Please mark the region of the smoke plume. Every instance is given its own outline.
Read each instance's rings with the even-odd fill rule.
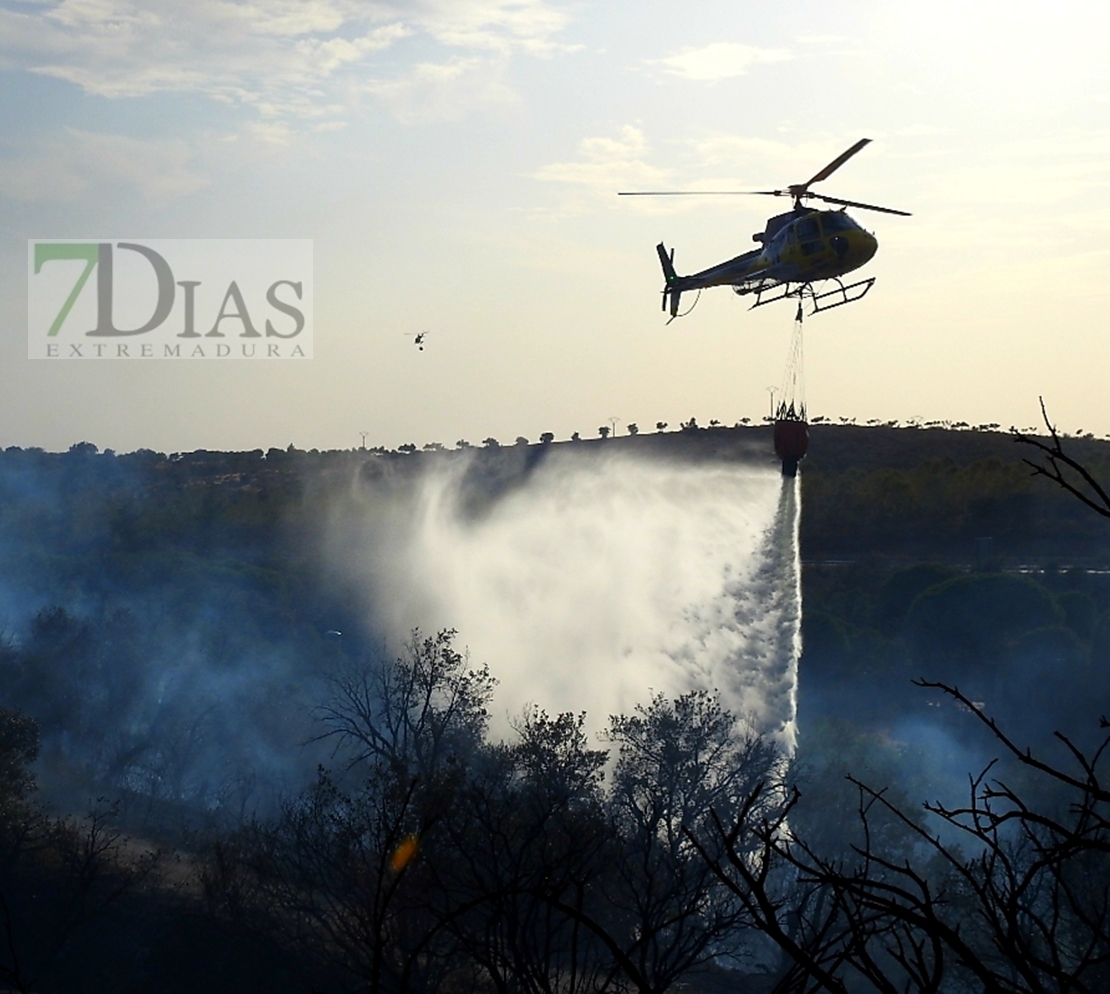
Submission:
[[[401,495],[370,483],[356,541],[352,543],[349,524],[333,537],[332,552],[361,577],[369,595],[374,628],[396,642],[413,629],[457,628],[475,664],[488,663],[499,683],[493,717],[496,731],[505,732],[512,718],[530,704],[552,711],[587,711],[589,729],[603,729],[610,714],[627,713],[655,692],[673,696],[695,688],[718,689],[726,706],[792,751],[795,738],[797,660],[800,650],[800,572],[798,554],[798,486],[765,464],[676,462],[564,450],[550,454],[518,483],[474,512],[467,498],[467,465],[462,459],[424,474]]]

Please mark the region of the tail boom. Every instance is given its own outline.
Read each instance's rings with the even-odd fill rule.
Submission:
[[[665,283],[662,293],[662,310],[669,311],[671,320],[678,318],[681,294],[686,291],[724,285],[735,286],[751,280],[765,277],[775,281],[780,279],[779,275],[767,266],[762,250],[754,250],[700,272],[680,277],[674,269],[674,249],[668,250],[662,242],[657,245],[657,251],[663,271]]]

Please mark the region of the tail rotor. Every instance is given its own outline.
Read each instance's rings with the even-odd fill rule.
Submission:
[[[676,273],[673,262],[674,258],[674,249],[667,250],[663,242],[657,244],[657,251],[665,278],[665,285],[662,292],[662,311],[670,311],[671,321],[678,316],[679,305],[682,289],[678,284],[679,278]]]

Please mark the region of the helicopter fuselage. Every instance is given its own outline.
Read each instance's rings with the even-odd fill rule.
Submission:
[[[877,239],[843,211],[790,211],[792,212],[769,219],[765,231],[753,237],[763,243],[761,248],[695,274],[678,278],[683,290],[722,285],[736,285],[754,281],[766,281],[804,283],[839,277],[863,267],[877,252]]]

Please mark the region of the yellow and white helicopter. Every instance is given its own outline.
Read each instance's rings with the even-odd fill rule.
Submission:
[[[751,236],[761,247],[692,275],[679,276],[674,269],[674,252],[661,243],[656,247],[664,271],[663,310],[670,312],[670,321],[678,317],[682,292],[729,284],[738,295],[755,294],[753,308],[789,297],[809,300],[812,314],[861,299],[875,282],[875,276],[845,286],[841,277],[863,266],[875,255],[878,245],[876,238],[847,214],[844,208],[852,207],[909,217],[908,212],[833,197],[811,191],[810,186],[827,178],[871,141],[863,138],[804,183],[790,185],[784,189],[756,191],[622,191],[619,196],[670,196],[757,195],[788,196],[794,199],[794,209],[766,220],[765,230]],[[816,210],[803,204],[808,198],[842,206],[840,210]],[[821,288],[825,281],[835,281],[835,288]]]

